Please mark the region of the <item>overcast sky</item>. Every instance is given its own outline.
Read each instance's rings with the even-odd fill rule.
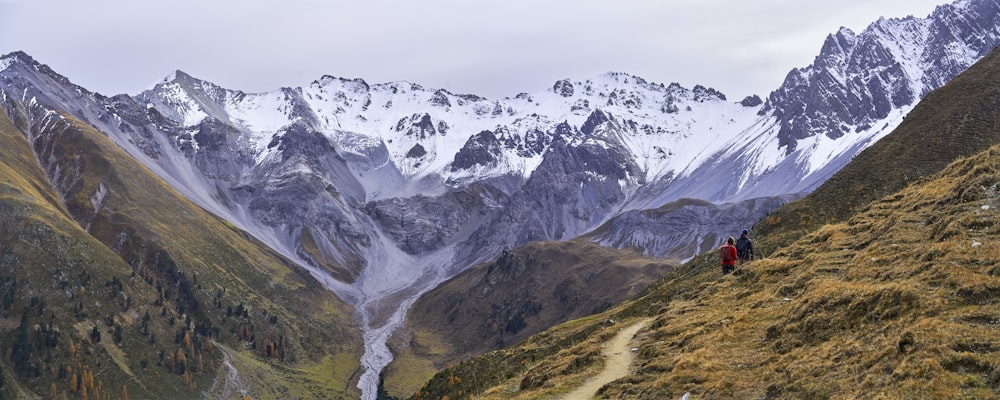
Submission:
[[[409,81],[429,87],[496,98],[544,90],[561,78],[585,79],[610,71],[627,72],[658,83],[677,82],[689,88],[697,84],[714,87],[735,101],[753,93],[764,96],[779,86],[790,69],[811,64],[826,36],[843,26],[859,32],[879,18],[926,17],[942,0],[848,0],[826,1],[778,0],[500,0],[283,0],[218,0],[0,0],[0,53],[22,50],[84,87],[107,95],[142,91],[177,69],[228,88],[256,92],[306,85],[324,75],[364,79],[370,83]]]

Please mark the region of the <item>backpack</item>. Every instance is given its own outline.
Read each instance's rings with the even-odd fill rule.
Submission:
[[[735,261],[730,250],[728,249],[733,246],[727,245],[721,246],[720,250],[722,261],[725,263],[731,263]]]

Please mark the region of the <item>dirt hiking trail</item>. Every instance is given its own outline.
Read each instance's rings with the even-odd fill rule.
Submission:
[[[645,319],[621,330],[609,341],[604,344],[602,353],[605,358],[605,369],[597,375],[588,379],[579,387],[562,398],[562,400],[591,400],[601,387],[617,379],[624,377],[629,374],[631,363],[634,357],[631,351],[630,343],[638,331],[650,322],[650,319]]]

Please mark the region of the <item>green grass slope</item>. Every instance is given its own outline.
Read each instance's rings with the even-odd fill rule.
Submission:
[[[129,372],[108,361],[106,348],[119,348],[120,343],[110,337],[103,322],[107,315],[115,316],[120,305],[129,301],[154,301],[155,293],[146,285],[118,287],[116,283],[128,279],[131,268],[100,242],[84,234],[61,206],[58,195],[48,186],[45,174],[38,167],[31,149],[6,118],[0,118],[0,247],[0,324],[2,351],[0,362],[3,370],[0,389],[5,398],[26,398],[50,394],[53,383],[57,393],[78,394],[83,374],[107,361],[106,372],[98,382],[117,393],[123,385],[134,384]],[[103,343],[92,338],[93,327],[106,339]],[[70,375],[77,384],[69,389]]]
[[[30,141],[6,117],[0,116],[0,290],[7,300],[0,301],[0,338],[4,376],[0,392],[10,397],[130,398],[240,398],[244,393],[253,398],[356,398],[359,392],[353,387],[359,373],[360,335],[348,307],[301,270],[241,232],[190,203],[95,130],[66,116],[57,120]],[[31,116],[19,115],[17,120],[28,121]]]

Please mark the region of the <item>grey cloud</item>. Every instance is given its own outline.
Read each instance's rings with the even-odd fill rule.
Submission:
[[[288,1],[182,1],[68,0],[0,1],[0,53],[22,49],[81,85],[106,94],[138,92],[177,68],[232,89],[262,92],[284,86],[300,86],[325,74],[382,82],[404,80],[458,92],[500,97],[539,90],[564,77],[583,79],[611,70],[632,73],[655,82],[710,85],[735,98],[754,93],[764,95],[779,84],[789,69],[810,64],[826,35],[845,25],[859,31],[879,17],[926,16],[939,1],[846,0],[838,2],[691,0],[660,2],[637,0],[466,1],[462,0]]]

